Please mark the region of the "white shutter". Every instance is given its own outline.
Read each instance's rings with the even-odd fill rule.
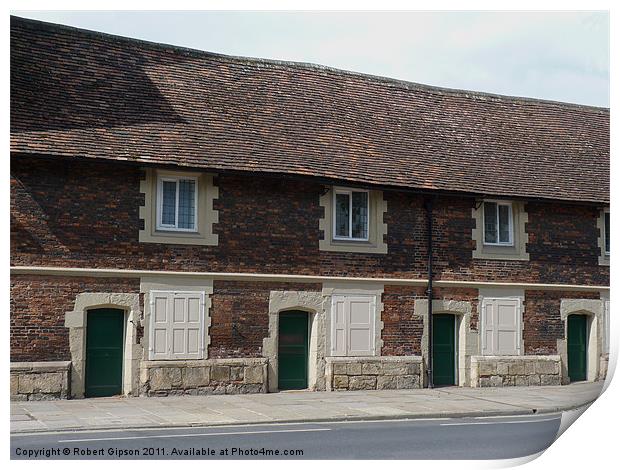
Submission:
[[[348,324],[348,356],[374,356],[374,296],[354,296],[347,298],[347,309],[346,309]]]
[[[331,356],[373,356],[375,352],[374,330],[376,305],[375,296],[359,295],[333,295],[332,299],[331,338]]]
[[[521,355],[521,335],[520,331],[521,317],[521,309],[520,300],[515,298],[496,298],[494,299],[484,299],[482,307],[482,351],[483,355]]]
[[[332,296],[332,316],[331,353],[332,356],[345,356],[347,348],[346,317],[346,296]]]
[[[205,296],[204,292],[169,292],[151,291],[150,295],[151,301],[151,331],[150,356],[152,360],[175,359],[200,359],[204,357],[204,312]]]
[[[519,355],[521,351],[519,334],[520,328],[520,303],[518,299],[497,299],[497,327],[496,331],[497,337],[497,355]]]
[[[149,350],[151,360],[158,360],[169,359],[169,338],[170,316],[170,294],[163,292],[151,292],[150,296],[151,322],[151,333]]]
[[[494,333],[495,329],[495,317],[494,313],[495,309],[495,305],[493,301],[485,298],[482,305],[482,355],[492,355],[496,354],[497,346]]]
[[[170,359],[200,359],[202,355],[203,344],[201,330],[201,314],[203,303],[203,294],[199,292],[194,293],[175,293],[172,298],[171,333],[170,339],[171,345]]]

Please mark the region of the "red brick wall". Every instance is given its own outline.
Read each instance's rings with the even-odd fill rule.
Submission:
[[[384,325],[382,332],[383,346],[380,354],[388,356],[421,355],[421,339],[423,331],[423,317],[414,315],[415,300],[426,298],[424,287],[385,286],[382,299],[384,307],[382,317]]]
[[[319,230],[318,226],[323,210],[319,204],[321,185],[266,178],[221,175],[216,178],[220,193],[214,207],[219,211],[219,222],[213,228],[219,236],[219,246],[211,247],[138,243],[138,232],[142,224],[137,213],[143,197],[139,192],[140,170],[134,166],[106,162],[72,161],[70,166],[31,157],[13,157],[12,162],[11,221],[11,262],[17,265],[44,265],[168,270],[231,271],[353,276],[426,277],[426,218],[421,195],[385,191],[388,254],[335,253],[318,251]],[[527,203],[530,262],[472,260],[471,230],[475,223],[471,216],[472,199],[445,197],[436,199],[434,215],[435,271],[438,279],[487,280],[554,283],[608,284],[610,268],[598,266],[596,208],[562,204]]]
[[[69,329],[64,326],[65,313],[73,310],[76,296],[81,293],[92,292],[120,292],[124,293],[139,292],[139,279],[117,279],[44,276],[25,276],[20,275],[11,277],[10,320],[10,361],[45,361],[70,360],[69,343]]]
[[[557,339],[564,339],[564,323],[560,317],[560,306],[562,298],[598,299],[600,294],[584,292],[535,291],[527,290],[525,294],[525,300],[523,322],[523,329],[524,349],[526,355],[540,355],[557,354]]]
[[[320,292],[323,286],[311,284],[292,284],[259,282],[215,281],[212,299],[211,318],[209,358],[238,357],[257,357],[262,356],[263,339],[268,336],[268,320],[270,291],[277,290],[309,291]]]
[[[473,331],[478,331],[479,314],[478,307],[479,294],[478,289],[466,288],[434,288],[433,295],[435,299],[452,300],[470,302],[472,307],[470,323],[469,328]]]
[[[251,272],[319,275],[426,278],[426,218],[421,195],[385,191],[388,255],[322,252],[318,250],[321,184],[265,178],[221,175],[216,178],[220,197],[214,202],[220,218],[213,230],[219,235],[219,246],[213,247],[138,243],[141,170],[134,166],[108,162],[76,161],[64,166],[59,159],[11,158],[11,262],[15,265],[40,265],[165,270]],[[608,285],[610,268],[598,266],[597,208],[563,204],[527,203],[530,262],[472,260],[471,231],[475,223],[471,216],[473,199],[445,197],[436,199],[434,214],[435,274],[438,279],[589,284]],[[15,276],[12,281],[11,314],[11,361],[68,359],[68,330],[64,328],[64,313],[72,309],[75,297],[79,292],[106,291],[138,291],[139,280],[83,279]],[[269,292],[275,284],[216,282],[213,298],[210,357],[259,356],[267,332]],[[413,303],[416,298],[425,298],[424,289],[386,286],[384,296],[383,355],[420,354],[421,320],[413,317]],[[559,320],[559,293],[527,293],[524,323],[526,354],[545,354],[555,352],[555,341],[563,332]],[[435,298],[452,298],[477,302],[476,289],[436,289]],[[279,289],[320,290],[320,286],[279,284]],[[479,315],[475,307],[470,327],[477,328]],[[588,297],[581,292],[571,296]]]

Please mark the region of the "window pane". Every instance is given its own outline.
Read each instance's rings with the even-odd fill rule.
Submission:
[[[179,205],[178,228],[189,229],[195,229],[195,180],[179,180]]]
[[[354,192],[352,195],[352,238],[367,238],[368,234],[368,193],[364,192]]]
[[[175,226],[176,195],[176,181],[162,181],[162,206],[161,225],[170,225]]]
[[[336,236],[341,237],[349,237],[349,194],[340,194],[336,193]]]
[[[509,243],[511,238],[510,229],[510,221],[511,211],[509,206],[505,205],[498,205],[499,215],[499,241],[502,243]]]
[[[497,204],[485,202],[484,205],[484,241],[487,243],[497,243],[497,219],[496,221],[497,213]]]
[[[608,212],[606,213],[605,214],[605,250],[608,254],[610,251],[610,213]]]

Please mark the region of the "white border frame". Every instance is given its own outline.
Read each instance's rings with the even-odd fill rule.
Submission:
[[[156,230],[161,231],[186,232],[197,233],[199,225],[198,214],[198,198],[199,186],[197,176],[157,172],[157,193],[156,197],[157,201],[156,224]],[[178,227],[179,199],[179,184],[180,180],[193,180],[195,189],[194,194],[194,228],[188,229]],[[163,198],[163,182],[176,182],[175,221],[175,225],[162,224]]]
[[[489,246],[514,246],[514,223],[513,204],[511,201],[486,199],[483,200],[482,215],[482,230],[483,244]],[[498,242],[494,243],[488,242],[486,240],[486,235],[485,220],[486,216],[484,206],[487,203],[492,203],[496,204],[496,230]],[[499,206],[507,206],[509,209],[509,242],[499,242]]]
[[[199,314],[200,318],[200,358],[165,358],[167,359],[158,358],[157,360],[167,361],[190,360],[199,360],[206,359],[205,322],[205,307],[206,291],[176,290],[149,290],[149,296],[150,318],[148,331],[149,335],[148,348],[148,360],[156,360],[153,358],[154,344],[154,326],[155,322],[153,321],[154,311],[154,294],[193,294],[200,293],[200,304],[201,309]]]
[[[352,188],[334,187],[333,189],[332,204],[333,210],[332,219],[333,231],[332,236],[334,240],[355,241],[365,242],[369,241],[370,223],[370,194],[368,190],[360,190]],[[352,237],[352,216],[353,218],[352,209],[352,196],[353,192],[366,193],[367,207],[366,234],[366,238],[358,238]],[[347,194],[349,197],[349,237],[336,236],[336,219],[337,211],[336,200],[337,194]]]

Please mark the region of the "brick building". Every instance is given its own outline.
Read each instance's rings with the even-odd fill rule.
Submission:
[[[11,396],[17,399],[63,397],[263,392],[304,388],[315,390],[410,388],[446,385],[474,386],[543,385],[604,378],[607,368],[609,305],[609,109],[430,87],[312,65],[230,57],[102,34],[13,17],[11,21]]]

